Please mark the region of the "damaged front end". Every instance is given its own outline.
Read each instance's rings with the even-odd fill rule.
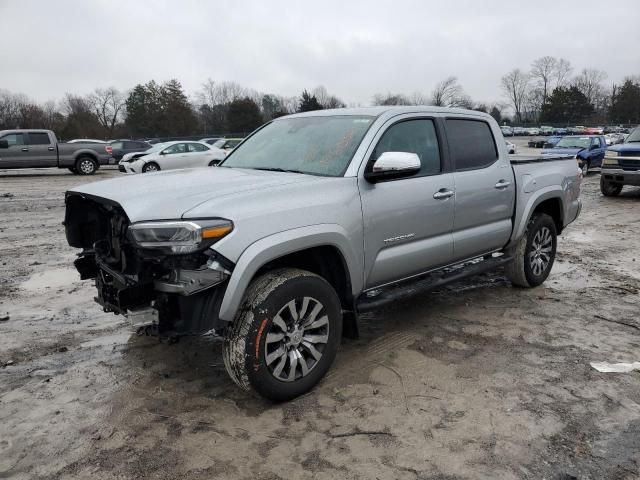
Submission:
[[[121,206],[111,200],[68,191],[66,198],[65,231],[70,246],[83,249],[74,263],[82,279],[94,279],[98,292],[95,299],[105,311],[127,316],[132,326],[136,328],[151,326],[162,335],[170,336],[200,334],[214,329],[219,330],[226,324],[218,318],[218,314],[226,284],[234,265],[208,247],[233,229],[232,223],[225,219],[183,220],[131,223]]]

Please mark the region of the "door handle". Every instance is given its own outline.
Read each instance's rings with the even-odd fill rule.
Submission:
[[[25,147],[20,150],[23,152],[28,152],[29,150],[29,149]]]
[[[453,191],[448,189],[442,188],[433,194],[433,198],[436,199],[446,199],[451,197],[455,194],[454,193]]]
[[[505,189],[512,184],[511,183],[511,182],[500,179],[495,185],[495,188],[498,189]]]
[[[48,151],[54,151],[54,147],[48,147]]]

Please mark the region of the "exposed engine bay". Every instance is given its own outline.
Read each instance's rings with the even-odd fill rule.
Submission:
[[[104,311],[127,316],[132,326],[137,328],[150,326],[161,335],[170,336],[200,334],[214,329],[219,331],[226,323],[218,319],[219,308],[233,264],[209,248],[186,253],[170,254],[151,248],[140,247],[131,234],[131,224],[124,210],[117,204],[107,199],[75,193],[68,193],[66,199],[65,231],[69,245],[83,249],[74,263],[82,279],[95,279],[97,294],[94,300],[103,307]]]

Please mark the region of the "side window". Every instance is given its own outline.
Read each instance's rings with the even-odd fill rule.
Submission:
[[[123,142],[115,142],[111,143],[112,150],[122,150],[123,148]]]
[[[429,119],[416,119],[410,120],[402,121],[393,125],[386,130],[380,139],[373,152],[368,168],[371,168],[373,164],[380,156],[383,152],[404,152],[417,154],[421,163],[421,171],[415,176],[421,176],[437,174],[441,171],[441,162],[438,141],[433,120]]]
[[[189,150],[187,151],[192,152],[200,152],[208,150],[208,148],[203,145],[202,145],[195,143],[190,143],[188,144]]]
[[[171,146],[166,148],[163,152],[166,154],[172,154],[185,153],[186,151],[186,144],[182,143],[178,143],[180,144],[175,144]]]
[[[29,132],[29,145],[51,145],[50,139],[48,134],[43,132]]]
[[[7,142],[9,147],[15,146],[18,145],[23,145],[25,144],[23,134],[21,133],[14,133],[10,134],[7,134],[0,139],[8,141]]]
[[[596,148],[600,148],[602,146],[601,141],[601,139],[599,137],[595,137],[593,143],[593,144]]]
[[[474,120],[448,119],[446,123],[448,142],[453,162],[457,171],[477,169],[488,167],[496,161],[498,157],[495,141],[490,128],[488,124],[482,121]]]

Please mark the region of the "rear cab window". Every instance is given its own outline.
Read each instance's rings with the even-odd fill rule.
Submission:
[[[50,138],[48,133],[44,132],[28,132],[29,140],[29,145],[50,145],[51,143]]]
[[[481,120],[461,119],[446,119],[446,126],[447,136],[450,154],[456,171],[472,170],[485,168],[495,163],[498,158],[498,153],[494,137],[489,124]]]

